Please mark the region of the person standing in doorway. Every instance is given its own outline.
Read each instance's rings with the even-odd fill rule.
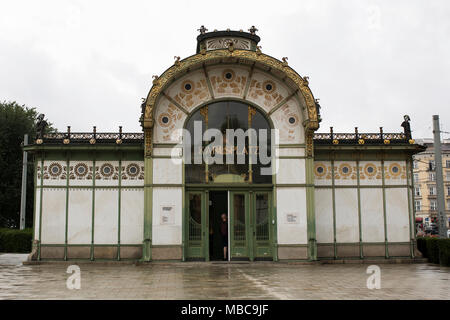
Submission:
[[[227,259],[228,239],[228,231],[227,214],[223,213],[224,214],[221,214],[220,233],[222,238],[223,250],[224,257],[223,260],[225,261],[229,259]]]

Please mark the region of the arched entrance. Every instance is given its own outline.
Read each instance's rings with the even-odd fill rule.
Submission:
[[[145,137],[145,183],[144,192],[145,202],[143,256],[144,261],[155,259],[208,259],[209,244],[205,243],[209,229],[208,219],[209,201],[214,199],[214,191],[227,193],[227,210],[231,216],[239,197],[245,205],[243,211],[247,218],[244,229],[245,241],[235,238],[236,258],[254,259],[258,257],[256,241],[250,241],[257,226],[250,224],[257,191],[268,192],[269,212],[272,216],[269,249],[260,254],[275,259],[316,259],[314,200],[313,149],[312,136],[319,123],[318,107],[308,86],[308,81],[302,78],[283,61],[277,60],[258,51],[231,48],[207,50],[182,60],[178,60],[160,76],[155,76],[151,90],[143,103],[141,120]],[[281,132],[276,146],[278,169],[276,180],[258,183],[254,170],[258,163],[252,162],[252,174],[242,166],[195,167],[201,175],[193,175],[198,181],[187,181],[186,166],[167,161],[173,152],[178,152],[180,139],[176,132],[186,127],[187,121],[195,116],[200,118],[214,102],[241,101],[245,106],[242,110],[263,114],[272,127]],[[197,210],[202,218],[196,239],[197,245],[188,242],[188,218],[190,192],[196,196]],[[232,192],[240,192],[234,201]],[[230,117],[230,127],[234,123]]]
[[[185,123],[185,133],[189,135],[189,143],[185,145],[185,150],[189,148],[184,169],[185,179],[186,205],[184,229],[185,259],[218,260],[252,260],[259,259],[270,260],[274,259],[273,241],[276,231],[272,208],[273,175],[271,169],[271,133],[272,125],[262,110],[243,102],[228,100],[211,103],[201,107],[192,113]],[[227,224],[223,224],[222,220],[224,213],[227,217]],[[229,249],[224,257],[223,246]],[[223,234],[226,225],[228,237]],[[201,138],[194,136],[200,134]]]

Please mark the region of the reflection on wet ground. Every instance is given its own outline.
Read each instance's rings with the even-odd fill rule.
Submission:
[[[0,299],[450,299],[450,268],[427,264],[380,264],[381,272],[381,289],[368,289],[366,284],[369,276],[366,272],[368,265],[355,264],[302,265],[279,263],[241,263],[237,264],[193,263],[151,264],[136,265],[130,264],[109,264],[91,263],[79,264],[81,272],[81,290],[67,290],[66,282],[70,274],[66,273],[69,264],[20,265],[27,255],[10,255],[2,254],[0,258]]]

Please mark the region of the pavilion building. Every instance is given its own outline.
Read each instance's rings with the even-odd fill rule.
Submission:
[[[424,149],[412,140],[409,133],[361,133],[356,130],[350,133],[317,133],[321,119],[320,107],[309,87],[307,77],[302,77],[288,65],[287,58],[279,60],[261,52],[255,27],[247,31],[208,31],[202,28],[198,37],[196,54],[183,59],[178,58],[163,74],[154,77],[153,84],[141,107],[142,132],[90,133],[65,132],[39,135],[25,150],[33,154],[35,161],[35,192],[33,260],[138,260],[145,261],[168,260],[218,260],[222,258],[223,240],[220,236],[220,216],[225,212],[228,217],[228,260],[291,260],[306,261],[338,259],[415,258],[415,222],[412,156]],[[228,152],[220,152],[220,146],[231,141],[228,136],[220,140],[218,135],[241,129],[244,134],[242,154],[237,147]],[[220,158],[243,156],[244,163],[209,162],[201,157],[206,154]],[[263,153],[270,161],[263,161]]]

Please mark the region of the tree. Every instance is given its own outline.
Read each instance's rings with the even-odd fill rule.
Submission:
[[[21,194],[22,162],[23,151],[22,147],[24,134],[28,134],[31,141],[34,139],[36,132],[36,121],[38,114],[35,108],[29,108],[15,102],[0,102],[0,227],[18,228],[19,224],[19,218]],[[27,195],[26,226],[31,227],[33,223],[34,189],[34,167],[31,156],[29,162],[27,180]],[[47,129],[50,132],[55,130],[50,123]]]

